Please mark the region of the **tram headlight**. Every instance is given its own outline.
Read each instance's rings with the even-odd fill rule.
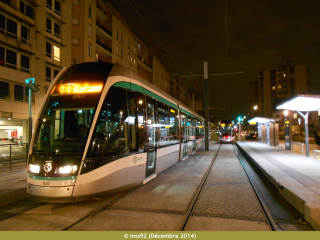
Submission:
[[[62,174],[66,174],[74,172],[77,170],[77,166],[75,165],[71,166],[67,166],[59,167],[57,173]]]
[[[40,166],[39,165],[29,164],[29,171],[33,173],[39,173],[40,171]]]

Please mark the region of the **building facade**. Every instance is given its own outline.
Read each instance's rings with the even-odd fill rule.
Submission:
[[[259,91],[259,102],[258,107],[259,115],[265,117],[272,117],[272,112],[277,104],[284,100],[292,97],[298,94],[305,94],[310,93],[310,73],[305,64],[297,65],[286,64],[278,67],[274,68],[259,70],[259,83],[258,87]]]
[[[44,100],[46,92],[53,79],[57,76],[61,69],[77,63],[98,61],[114,63],[118,63],[131,70],[172,96],[183,102],[183,96],[180,92],[182,86],[177,87],[178,79],[171,77],[171,71],[160,61],[158,56],[140,39],[134,33],[128,26],[119,13],[105,0],[90,0],[86,1],[76,0],[65,1],[61,0],[0,0],[0,130],[0,139],[5,139],[14,136],[23,142],[27,142],[28,130],[28,107],[29,95],[25,80],[29,78],[35,78],[36,84],[41,91],[32,93],[32,118],[36,119]],[[174,84],[175,91],[171,90]]]

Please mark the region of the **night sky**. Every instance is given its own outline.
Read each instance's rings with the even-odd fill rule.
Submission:
[[[266,0],[262,1],[252,0],[233,1],[217,0],[172,0],[168,1],[152,0],[109,0],[110,4],[120,13],[130,27],[144,42],[148,46],[156,51],[162,61],[174,72],[191,72],[195,75],[203,75],[203,62],[208,61],[209,73],[209,107],[217,109],[215,114],[222,118],[230,118],[235,119],[237,115],[250,112],[254,104],[251,100],[250,81],[258,80],[259,69],[271,68],[286,64],[288,60],[292,65],[306,64],[311,76],[311,94],[320,94],[320,0]],[[190,81],[190,86],[194,87],[196,91],[203,91],[203,77],[197,77]],[[210,75],[228,72],[244,71],[244,74],[224,76],[210,76]],[[227,107],[224,111],[218,109]],[[188,78],[181,78],[183,82]]]

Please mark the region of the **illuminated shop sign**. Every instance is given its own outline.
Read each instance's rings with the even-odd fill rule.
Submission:
[[[90,93],[101,92],[102,86],[103,85],[98,85],[80,84],[69,84],[67,85],[60,85],[59,88],[59,92],[62,94],[73,94],[86,93]]]

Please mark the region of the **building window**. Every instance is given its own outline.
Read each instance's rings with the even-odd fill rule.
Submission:
[[[28,44],[30,41],[30,29],[22,25],[21,26],[21,42]]]
[[[88,27],[88,34],[91,38],[92,36],[92,26],[89,22]]]
[[[121,59],[123,59],[123,49],[121,47]]]
[[[281,89],[281,86],[278,86],[278,89]]]
[[[46,31],[51,34],[55,36],[56,37],[60,38],[61,30],[61,26],[55,22],[50,19],[47,18],[46,21]]]
[[[8,49],[6,49],[6,66],[12,68],[16,69],[17,65],[17,53]]]
[[[95,58],[96,62],[98,62],[99,58],[99,55],[100,54],[96,53],[96,60]]]
[[[20,70],[25,72],[29,72],[29,57],[21,54],[21,57]]]
[[[272,86],[272,90],[275,90],[277,88],[274,86]]]
[[[72,18],[72,24],[75,25],[79,25],[79,18]]]
[[[6,27],[6,34],[11,37],[16,38],[17,38],[17,22],[14,21],[9,18],[7,18]]]
[[[51,34],[52,34],[52,21],[51,20],[47,18],[46,21],[46,31]]]
[[[53,46],[53,50],[54,54],[53,59],[57,61],[60,61],[60,48],[55,46]]]
[[[51,45],[50,43],[46,42],[46,56],[51,58],[52,53],[50,52],[52,52]]]
[[[60,48],[51,44],[47,42],[46,45],[46,56],[54,59],[55,60],[60,62]],[[52,54],[53,51],[53,56]]]
[[[79,0],[73,0],[72,3],[73,1],[73,5],[79,5]]]
[[[120,47],[116,46],[116,55],[119,56],[119,48]]]
[[[23,1],[20,1],[20,12],[33,19],[34,19],[35,15],[35,9],[28,4]]]
[[[92,45],[93,44],[89,43],[89,56],[92,56]]]
[[[14,84],[14,101],[23,102],[28,102],[29,98],[29,91],[28,87],[20,85]]]
[[[8,5],[11,6],[11,0],[1,0],[1,2],[3,2]]]
[[[61,10],[61,3],[59,1],[55,0],[47,0],[47,8],[54,12],[55,13],[60,16]]]
[[[122,45],[123,43],[123,34],[121,34],[121,39],[120,40]]]
[[[89,6],[89,10],[88,8],[89,12],[89,15],[88,15],[91,19],[92,15],[92,6]]]
[[[119,40],[119,30],[117,30],[116,35],[116,40]]]
[[[54,36],[58,37],[59,39],[60,37],[61,26],[59,24],[55,23],[54,24]]]
[[[60,71],[59,70],[53,69],[53,77],[55,78],[58,74]]]
[[[10,84],[7,82],[0,81],[0,99],[5,99],[9,100],[10,98]]]
[[[79,38],[72,38],[72,44],[75,45],[79,45]]]
[[[48,67],[46,67],[46,81],[50,82],[54,80],[54,79],[58,74],[60,71],[60,70]]]
[[[72,65],[75,65],[79,63],[79,59],[75,58],[76,59],[72,59]]]
[[[46,81],[47,81],[51,82],[51,68],[47,67],[46,67]]]

